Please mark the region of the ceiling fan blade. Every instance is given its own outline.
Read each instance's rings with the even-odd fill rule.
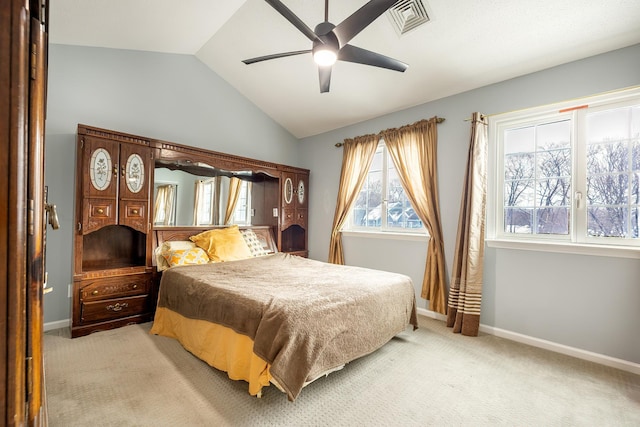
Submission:
[[[329,92],[332,66],[318,66],[319,78],[320,88],[320,92],[323,93]]]
[[[279,0],[264,0],[269,4],[308,38],[312,41],[317,41],[323,43],[321,39],[299,18],[288,8]]]
[[[274,59],[297,55],[308,53],[312,52],[309,48],[308,50],[295,51],[275,54],[252,58],[241,61],[248,65],[258,62]]]
[[[340,46],[344,46],[360,32],[394,4],[399,0],[371,0],[335,27],[333,31],[340,43]]]
[[[338,60],[384,68],[396,71],[403,72],[408,68],[408,65],[402,62],[384,55],[364,49],[351,45],[346,45],[340,49],[338,53]]]

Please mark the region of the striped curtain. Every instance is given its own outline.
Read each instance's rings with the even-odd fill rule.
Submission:
[[[449,293],[447,326],[453,328],[453,332],[469,336],[478,336],[482,294],[486,195],[487,149],[487,118],[476,112],[472,116],[471,139],[468,156],[466,175],[461,203],[454,258],[451,288]]]

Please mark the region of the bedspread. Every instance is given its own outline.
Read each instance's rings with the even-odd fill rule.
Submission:
[[[313,380],[319,375],[378,349],[410,324],[417,328],[415,292],[410,278],[404,275],[356,267],[330,264],[281,253],[272,255],[237,261],[171,268],[163,273],[159,293],[158,306],[167,308],[188,318],[204,320],[228,327],[254,340],[253,352],[271,365],[270,372],[292,401],[297,397],[306,381]]]

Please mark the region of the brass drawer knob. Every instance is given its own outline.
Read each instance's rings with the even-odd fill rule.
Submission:
[[[138,285],[137,284],[133,284],[132,287],[132,289],[137,289],[138,287]]]
[[[103,208],[99,208],[95,211],[99,214],[104,214],[104,210]]]
[[[138,215],[139,212],[138,209],[133,209],[132,212],[133,215]]]
[[[92,290],[92,295],[98,295],[99,293],[99,291],[98,290],[94,290],[93,292]]]

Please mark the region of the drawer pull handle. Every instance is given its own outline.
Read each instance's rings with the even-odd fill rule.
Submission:
[[[132,212],[133,215],[138,215],[139,212],[138,209],[133,209]]]
[[[128,303],[124,302],[126,303],[117,303],[114,305],[108,305],[106,308],[107,310],[117,312],[121,311],[123,308],[127,308],[128,307]]]
[[[137,289],[138,285],[137,284],[133,284],[132,287],[132,289]]]
[[[94,290],[93,292],[92,290],[92,295],[98,295],[99,293],[99,291],[98,290]]]
[[[95,211],[99,214],[103,214],[104,213],[104,209],[103,208],[99,208]]]

